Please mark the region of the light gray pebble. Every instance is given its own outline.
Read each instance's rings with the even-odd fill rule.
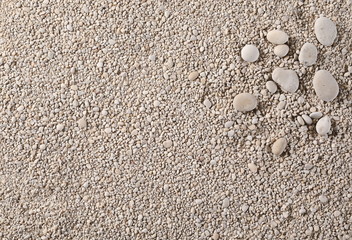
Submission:
[[[234,122],[232,121],[227,121],[225,124],[225,128],[229,128],[232,127]]]
[[[305,66],[310,66],[316,63],[318,53],[317,49],[314,44],[310,43],[305,43],[302,47],[300,51],[299,58],[300,63],[301,63]]]
[[[205,107],[209,109],[210,107],[211,109],[212,104],[211,103],[208,99],[205,99],[203,103]]]
[[[330,131],[331,125],[331,121],[329,117],[327,116],[322,117],[324,118],[319,119],[319,120],[316,125],[316,130],[318,134],[322,136],[326,135]]]
[[[324,115],[320,112],[314,112],[309,115],[309,116],[314,119],[318,119],[322,117]]]
[[[306,124],[311,125],[312,124],[312,120],[308,115],[304,114],[303,116],[302,114],[302,117]]]
[[[222,203],[222,207],[225,208],[229,207],[230,204],[230,200],[228,198],[224,198]]]
[[[279,45],[274,47],[274,54],[278,56],[279,57],[285,57],[289,51],[289,47],[287,45],[283,44],[284,45]]]
[[[273,81],[269,81],[267,82],[266,83],[266,87],[270,93],[274,94],[277,90],[277,86],[275,82]]]
[[[286,101],[280,101],[277,107],[278,110],[280,110],[284,109],[286,105]]]
[[[298,116],[297,119],[298,123],[303,126],[305,125],[305,123],[304,119],[300,116]]]
[[[271,30],[273,31],[269,31],[267,35],[267,40],[272,43],[275,44],[279,44],[277,45],[283,44],[287,42],[289,37],[288,36],[285,32],[278,30]]]
[[[334,42],[337,36],[337,31],[336,24],[328,18],[326,17],[319,17],[315,22],[314,26],[314,30],[316,37],[320,43],[326,46],[331,46]]]
[[[319,201],[322,203],[327,203],[328,202],[328,198],[324,195],[320,195],[319,197]]]

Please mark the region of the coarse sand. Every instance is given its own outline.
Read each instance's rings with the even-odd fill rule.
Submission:
[[[285,1],[243,0],[194,0],[190,1],[164,0],[100,0],[94,1],[72,0],[0,0],[0,239],[8,240],[93,239],[164,239],[216,240],[221,239],[299,239],[348,240],[352,237],[352,0],[289,0]],[[297,89],[284,90],[288,79],[280,75],[279,85],[271,78],[275,68],[291,70]],[[313,86],[313,78],[318,70],[328,71],[329,81],[336,89],[326,97],[327,86]],[[252,94],[251,111],[239,111],[234,106],[234,97],[242,93]],[[240,51],[247,45],[253,45],[260,51],[249,61],[243,61]],[[300,50],[305,43],[313,44],[318,56],[306,54],[299,62]],[[276,49],[277,44],[287,44]]]

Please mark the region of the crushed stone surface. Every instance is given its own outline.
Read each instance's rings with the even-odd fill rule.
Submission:
[[[351,0],[301,1],[234,1],[175,1],[128,0],[66,1],[53,0],[29,1],[1,0],[0,5],[0,239],[214,239],[352,239],[352,54],[352,4]],[[338,96],[329,102],[321,101],[314,92],[312,80],[317,70],[328,70],[339,85]],[[299,88],[291,93],[266,84],[277,67],[293,70],[299,78]],[[337,34],[328,38],[334,41],[331,46],[322,45],[315,36],[314,22],[321,16],[329,18],[336,26]],[[233,105],[234,97],[241,93],[251,93],[257,100],[256,108],[247,112],[237,111]],[[314,66],[304,66],[299,61],[299,51],[306,41],[317,47],[318,55]],[[287,34],[277,44],[286,43],[290,50],[283,58],[274,54],[275,45],[267,40],[267,33],[277,29]],[[248,44],[256,45],[261,56],[252,64],[241,59],[241,49]],[[279,156],[272,154],[273,143],[282,137],[287,141]],[[316,132],[317,121],[326,115],[330,122],[321,135]]]

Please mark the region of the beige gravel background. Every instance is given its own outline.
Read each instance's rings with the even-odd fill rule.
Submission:
[[[352,74],[352,1],[144,1],[92,1],[70,0],[19,1],[1,0],[0,5],[0,239],[334,239],[352,239],[352,163],[351,98]],[[271,79],[271,71],[278,66],[294,69],[300,77],[299,91],[288,94],[281,91],[271,94],[265,88],[266,81]],[[318,100],[312,88],[312,76],[319,69],[330,70],[340,86],[340,93],[334,101],[327,103]],[[319,44],[314,35],[314,21],[322,14],[337,23],[338,38],[330,48]],[[314,125],[300,126],[296,116],[319,111],[332,118],[332,130],[327,137],[318,137]],[[264,38],[271,29],[281,29],[289,35],[289,54],[283,59],[272,54],[274,46]],[[232,104],[234,95],[248,91],[257,97],[259,104],[255,112],[237,113]],[[304,68],[298,61],[299,50],[306,41],[315,44],[319,52],[317,64]],[[241,48],[247,44],[256,44],[261,55],[257,62],[249,64],[239,58]],[[269,150],[273,142],[284,135],[288,141],[288,147],[281,157],[274,157]],[[188,76],[194,70],[201,74],[195,81],[189,81]],[[258,168],[257,172],[250,171],[247,163],[254,163]],[[281,110],[277,108],[280,101],[286,105]]]

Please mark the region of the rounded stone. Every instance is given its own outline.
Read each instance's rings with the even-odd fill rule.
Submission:
[[[280,138],[276,140],[272,146],[272,153],[277,156],[280,156],[284,151],[287,145],[287,142],[286,138],[282,137],[284,138]]]
[[[324,17],[320,17],[315,21],[314,30],[316,37],[320,43],[326,46],[331,46],[336,38],[337,36],[337,31],[336,24],[328,18]]]
[[[83,117],[77,121],[77,123],[79,127],[79,128],[83,129],[87,127],[87,122],[85,117]]]
[[[257,106],[257,100],[255,96],[249,93],[242,93],[235,96],[233,103],[236,110],[244,112],[250,111],[256,108]]]
[[[283,44],[287,42],[289,37],[288,36],[285,32],[278,30],[273,30],[269,32],[268,32],[267,36],[267,40],[270,42],[274,44],[279,44],[277,45]]]
[[[277,83],[278,83],[282,90],[293,93],[294,92],[298,89],[299,85],[299,81],[298,76],[296,72],[292,70],[289,70],[281,68],[276,68],[272,73],[272,79]]]
[[[324,115],[320,112],[312,112],[309,116],[314,119],[318,119],[322,117]]]
[[[190,73],[188,77],[189,80],[192,81],[196,80],[199,76],[199,73],[196,71],[194,71]]]
[[[319,70],[319,71],[315,73],[313,80],[313,87],[319,99],[320,99],[327,102],[334,100],[337,96],[339,92],[339,87],[335,79],[331,74],[329,71],[323,70]]]
[[[329,117],[327,116],[326,116],[322,118],[317,122],[316,126],[316,130],[318,134],[322,136],[327,135],[331,128],[331,121]]]
[[[248,62],[255,62],[259,57],[259,52],[258,48],[254,45],[247,45],[243,47],[241,51],[241,55],[242,59]]]
[[[229,207],[230,201],[228,198],[224,198],[222,203],[222,207],[225,208]]]
[[[274,94],[277,90],[277,86],[275,82],[271,81],[269,81],[266,83],[266,87],[270,93]]]
[[[284,45],[279,45],[274,47],[274,54],[280,57],[284,57],[288,54],[289,50],[289,47],[287,45],[283,44]]]
[[[299,61],[305,66],[310,66],[316,63],[318,53],[317,49],[314,44],[310,43],[305,43],[302,47],[299,56]]]
[[[312,124],[312,120],[308,115],[304,114],[303,116],[302,114],[302,117],[306,124],[311,125]]]
[[[167,140],[163,142],[163,146],[166,148],[170,148],[172,145],[173,144],[171,140]]]
[[[249,168],[251,172],[256,173],[258,169],[258,167],[253,163],[248,163],[248,168]]]

